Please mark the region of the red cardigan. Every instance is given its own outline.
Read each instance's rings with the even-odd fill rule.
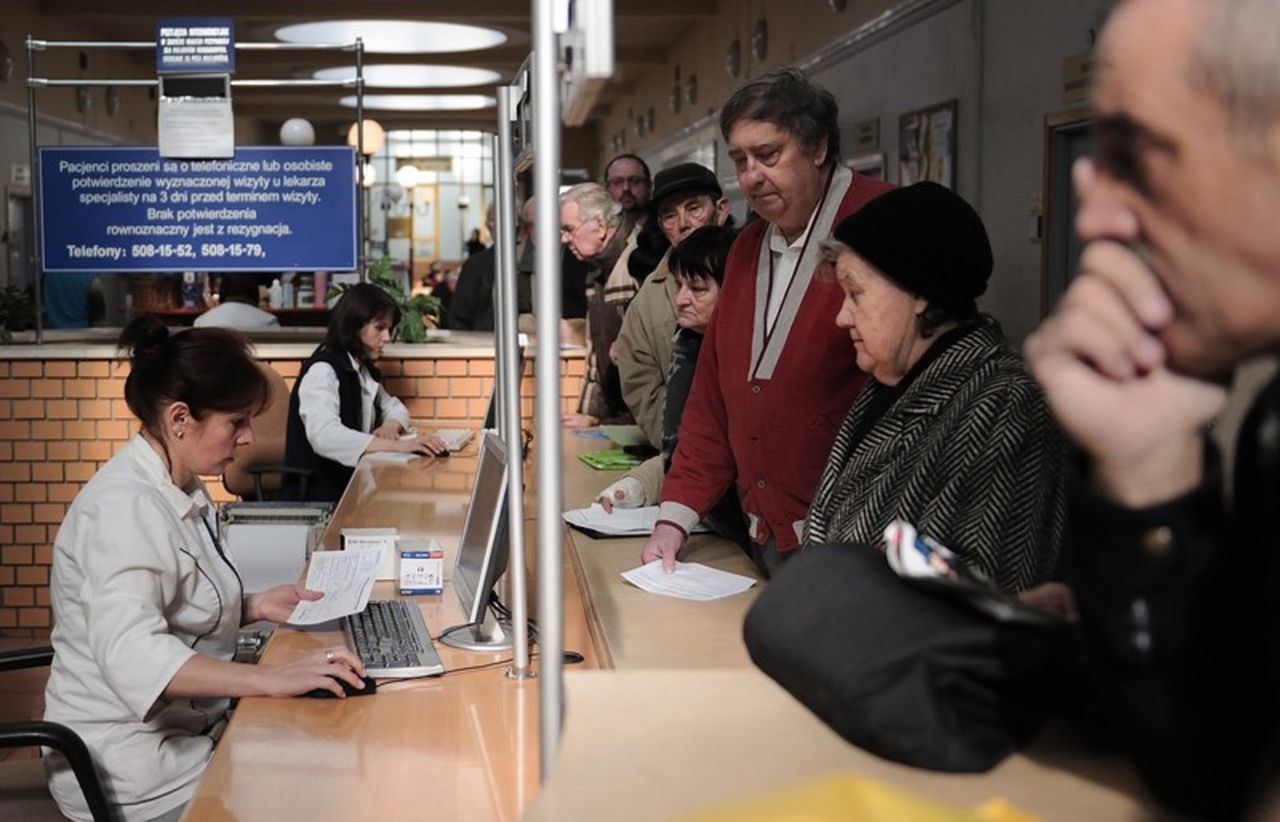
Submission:
[[[668,516],[683,505],[702,517],[735,481],[752,529],[752,539],[761,544],[773,535],[779,553],[796,549],[811,499],[841,423],[866,378],[855,364],[855,354],[847,333],[834,325],[843,297],[837,285],[812,280],[794,312],[794,319],[770,373],[752,372],[752,357],[761,355],[761,343],[752,341],[763,321],[757,318],[758,301],[768,292],[757,286],[758,270],[769,271],[768,248],[764,244],[768,223],[757,221],[747,226],[733,244],[727,261],[721,296],[705,335],[691,392],[681,420],[677,449],[663,485],[662,498],[665,518],[687,528],[689,516]],[[829,224],[817,215],[804,259],[809,260],[835,224],[893,186],[855,173]],[[788,313],[786,304],[775,325],[775,335],[784,332],[782,316]],[[833,196],[844,178],[840,169],[831,186]]]

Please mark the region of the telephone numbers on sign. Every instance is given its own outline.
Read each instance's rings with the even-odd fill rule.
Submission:
[[[265,249],[260,243],[204,243],[199,246],[199,255],[206,258],[238,257],[263,258],[267,256]],[[139,259],[160,258],[188,258],[195,259],[197,255],[195,247],[191,244],[133,244],[130,248],[131,257]]]

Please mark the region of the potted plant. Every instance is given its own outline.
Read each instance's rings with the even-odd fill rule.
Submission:
[[[391,259],[383,256],[368,268],[368,281],[383,289],[396,303],[400,311],[400,320],[392,335],[393,341],[412,343],[427,342],[428,320],[433,327],[439,321],[442,305],[439,299],[429,294],[407,294],[402,286],[391,274]],[[334,288],[340,294],[347,288],[343,284]]]

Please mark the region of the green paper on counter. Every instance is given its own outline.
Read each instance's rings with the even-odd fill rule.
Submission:
[[[638,466],[643,460],[620,449],[585,452],[578,455],[583,462],[597,470],[626,470]]]

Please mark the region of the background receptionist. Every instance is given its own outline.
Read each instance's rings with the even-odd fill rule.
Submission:
[[[384,451],[435,455],[447,453],[445,443],[434,435],[400,438],[412,428],[407,408],[381,386],[381,376],[375,365],[401,316],[398,306],[380,287],[362,282],[349,288],[335,305],[324,341],[303,365],[290,400],[286,445],[286,462],[291,467],[311,470],[305,496],[311,500],[335,501],[341,496],[362,454]]]

